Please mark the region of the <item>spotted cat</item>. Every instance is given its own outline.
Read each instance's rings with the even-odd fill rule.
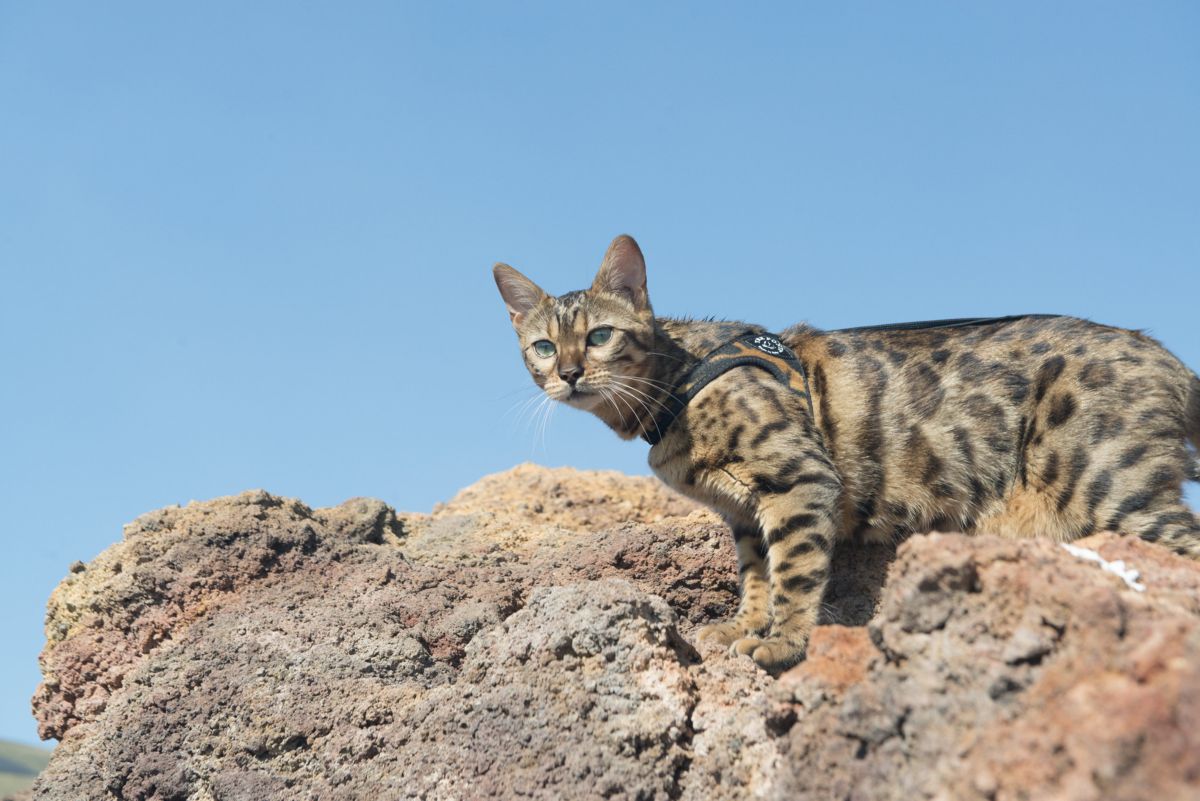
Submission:
[[[1012,537],[1039,535],[1067,541],[1101,530],[1118,530],[1200,559],[1200,519],[1182,502],[1183,479],[1200,480],[1193,448],[1200,448],[1200,378],[1145,334],[1072,318],[1046,315],[826,331],[799,324],[775,336],[751,323],[655,318],[647,292],[644,258],[632,237],[614,239],[590,288],[553,297],[511,267],[498,263],[493,270],[532,379],[552,398],[593,413],[624,438],[650,441],[649,464],[664,483],[718,511],[733,529],[742,598],[733,618],[700,631],[772,671],[799,660],[816,620],[835,542],[851,536],[887,537],[942,528]]]

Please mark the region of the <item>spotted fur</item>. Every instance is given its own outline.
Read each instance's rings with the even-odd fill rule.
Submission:
[[[781,338],[799,357],[810,380],[811,400],[755,366],[736,367],[702,388],[648,453],[652,470],[669,485],[717,510],[732,528],[739,564],[741,604],[732,619],[701,631],[771,670],[791,664],[802,655],[826,585],[832,548],[844,537],[890,538],[942,528],[1012,537],[1041,536],[1067,541],[1101,530],[1118,530],[1200,559],[1200,520],[1182,501],[1182,481],[1200,478],[1193,448],[1200,448],[1200,378],[1145,334],[1066,317],[1029,317],[955,328],[823,331],[801,324],[784,331]],[[552,298],[511,267],[497,264],[495,273],[532,377],[551,397],[594,413],[625,439],[659,429],[673,392],[705,354],[735,337],[763,329],[744,323],[656,318],[648,301],[643,256],[632,238],[621,236],[611,244],[591,289]],[[611,338],[597,347],[587,339],[598,328],[612,329]],[[552,342],[554,355],[538,355],[534,343]]]

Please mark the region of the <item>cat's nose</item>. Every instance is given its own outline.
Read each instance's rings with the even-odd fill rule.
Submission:
[[[582,365],[569,365],[571,366],[561,367],[558,371],[559,377],[573,387],[584,372]]]

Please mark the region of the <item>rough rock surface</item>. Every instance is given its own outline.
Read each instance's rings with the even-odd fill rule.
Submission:
[[[33,706],[44,737],[62,739],[32,798],[191,801],[287,799],[653,798],[928,799],[1200,799],[1200,566],[1143,543],[1103,534],[1078,543],[1140,570],[1144,592],[1052,542],[937,535],[914,537],[900,547],[844,546],[836,556],[833,586],[806,662],[777,678],[691,639],[696,627],[728,614],[736,600],[732,547],[719,520],[648,479],[524,466],[479,482],[429,515],[397,514],[378,501],[360,499],[321,510],[259,492],[156,511],[127,526],[124,539],[88,564],[76,563],[49,601],[43,675]]]

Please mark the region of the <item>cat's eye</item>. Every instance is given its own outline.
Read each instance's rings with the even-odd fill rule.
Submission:
[[[554,344],[547,340],[539,340],[533,343],[533,348],[537,355],[544,358],[547,358],[554,355],[556,351]]]
[[[601,346],[610,341],[612,334],[612,328],[608,327],[601,327],[593,330],[588,334],[587,341],[589,345],[597,346]]]

